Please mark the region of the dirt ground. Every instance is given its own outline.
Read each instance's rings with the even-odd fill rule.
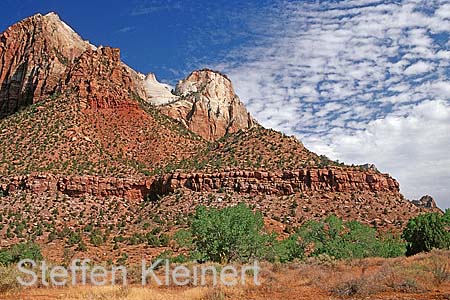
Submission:
[[[234,287],[214,287],[210,286],[200,287],[193,286],[183,287],[164,287],[150,286],[144,287],[136,285],[109,287],[95,287],[91,286],[52,288],[39,288],[15,290],[0,294],[0,300],[50,300],[54,299],[67,300],[178,300],[211,300],[240,299],[271,300],[310,299],[314,300],[345,299],[397,299],[438,300],[450,299],[450,251],[434,251],[428,254],[423,254],[408,258],[385,259],[377,258],[337,262],[325,257],[316,258],[303,262],[284,265],[276,264],[262,264],[260,276],[261,285],[257,286],[251,283]]]

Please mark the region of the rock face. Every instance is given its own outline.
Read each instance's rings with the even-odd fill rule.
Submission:
[[[158,106],[168,104],[178,100],[179,97],[171,93],[169,86],[161,83],[157,81],[155,74],[150,73],[146,76],[142,75],[144,88],[145,89],[146,99],[149,102],[153,105]]]
[[[197,192],[204,191],[211,192],[209,191],[227,190],[242,193],[276,195],[290,195],[298,192],[309,191],[336,192],[348,192],[364,190],[374,192],[389,192],[399,196],[399,185],[397,181],[388,175],[372,172],[368,172],[352,170],[330,169],[302,169],[302,170],[279,172],[251,171],[235,171],[215,173],[198,173],[190,174],[176,173],[162,177],[156,179],[154,183],[155,191],[160,194],[166,194],[181,188],[186,188]]]
[[[71,63],[85,51],[94,47],[87,42],[82,40],[71,28],[61,21],[56,14],[51,13],[44,16],[38,14],[28,18],[8,28],[0,37],[0,118],[13,114],[22,107],[36,102],[53,94],[67,66]]]
[[[433,210],[437,208],[437,206],[434,199],[430,196],[428,195],[426,195],[422,197],[418,200],[412,200],[411,202],[418,207],[423,208],[429,209]]]
[[[208,192],[222,190],[247,194],[286,195],[291,195],[298,192],[312,191],[335,192],[347,192],[364,190],[374,192],[387,192],[399,196],[399,185],[396,180],[387,175],[376,173],[370,173],[359,171],[333,169],[306,169],[294,171],[277,172],[251,171],[236,171],[213,173],[175,173],[162,176],[131,178],[124,179],[122,178],[91,176],[59,176],[47,174],[41,175],[30,175],[0,178],[0,190],[6,194],[13,193],[18,190],[28,190],[33,193],[54,192],[58,191],[72,197],[78,197],[88,195],[100,197],[117,196],[132,200],[137,200],[149,195],[166,195],[178,189],[186,189],[198,192]]]
[[[195,71],[189,75],[186,79],[179,82],[175,90],[175,94],[179,96],[179,100],[161,107],[161,111],[167,115],[174,118],[184,124],[187,128],[208,140],[215,140],[222,137],[227,134],[236,132],[241,129],[246,129],[254,126],[255,122],[246,109],[234,91],[231,81],[226,76],[214,71],[203,69],[205,70]]]
[[[9,194],[14,193],[20,190],[30,192],[36,194],[60,192],[71,197],[80,197],[89,195],[99,197],[106,197],[115,196],[131,200],[136,200],[141,199],[149,193],[152,181],[144,178],[119,178],[91,176],[60,176],[49,174],[43,174],[41,175],[32,175],[18,176],[10,178],[0,178],[0,190],[5,194]]]
[[[99,47],[99,49],[85,41],[53,13],[44,16],[39,14],[28,18],[8,28],[0,37],[0,118],[13,114],[24,107],[49,97],[58,92],[63,93],[67,90],[76,91],[82,109],[88,108],[97,109],[121,107],[131,102],[126,100],[140,98],[157,107],[165,114],[178,120],[187,128],[208,140],[215,140],[229,133],[252,127],[255,123],[235,93],[230,80],[222,74],[209,70],[195,71],[177,85],[175,95],[171,93],[169,86],[159,83],[154,74],[143,76],[121,62],[119,49]]]
[[[85,51],[69,68],[59,88],[60,93],[68,89],[75,92],[80,100],[80,105],[82,109],[89,108],[93,109],[114,108],[128,106],[133,103],[137,106],[136,101],[132,101],[133,96],[139,95],[139,91],[134,84],[131,71],[122,64],[120,58],[120,50],[116,48],[105,47],[101,47],[95,50],[90,49]]]

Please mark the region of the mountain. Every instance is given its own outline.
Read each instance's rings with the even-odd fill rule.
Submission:
[[[2,65],[0,71],[0,82],[2,83],[0,93],[0,118],[12,114],[24,107],[48,97],[54,93],[61,79],[61,75],[65,70],[67,65],[73,63],[84,51],[94,47],[83,40],[71,28],[61,21],[56,14],[51,13],[45,16],[39,14],[26,19],[10,27],[1,35],[0,44],[0,60]]]
[[[186,79],[180,81],[176,86],[175,93],[179,98],[175,101],[168,103],[161,108],[161,111],[167,115],[179,121],[189,129],[206,139],[212,141],[229,134],[234,133],[242,129],[252,128],[257,122],[250,115],[234,91],[231,81],[226,76],[214,71],[206,69],[192,72]]]
[[[119,48],[93,46],[78,35],[55,14],[37,14],[9,27],[0,37],[0,211],[4,216],[0,233],[2,246],[29,239],[37,240],[51,256],[60,259],[65,247],[64,238],[54,238],[67,230],[80,231],[88,225],[110,236],[102,247],[88,246],[92,256],[108,253],[115,260],[128,245],[122,242],[121,247],[115,247],[120,236],[142,235],[149,225],[170,233],[174,227],[184,226],[195,207],[202,204],[219,207],[245,202],[264,213],[267,219],[275,220],[284,226],[297,226],[311,219],[320,219],[331,214],[369,224],[383,230],[399,231],[410,217],[438,208],[414,205],[401,195],[398,182],[389,175],[367,166],[349,166],[329,160],[310,151],[297,139],[263,127],[252,117],[236,94],[229,78],[218,72],[207,69],[195,71],[179,82],[174,89],[157,81],[155,74],[144,75],[132,69],[121,61]],[[130,249],[137,256],[144,250],[151,256],[162,249],[150,250],[141,245]],[[29,225],[16,229],[18,223]]]

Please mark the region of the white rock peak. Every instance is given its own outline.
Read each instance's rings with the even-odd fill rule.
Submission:
[[[166,84],[160,83],[156,78],[155,74],[150,73],[144,77],[144,86],[147,99],[150,103],[156,106],[164,105],[176,101],[179,97],[171,93],[171,86]]]

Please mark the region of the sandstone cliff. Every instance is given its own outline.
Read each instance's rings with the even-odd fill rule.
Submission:
[[[228,134],[236,132],[241,129],[247,129],[253,127],[256,123],[247,111],[245,107],[235,93],[231,82],[227,77],[217,72],[204,69],[206,70],[195,71],[186,78],[178,83],[174,93],[180,97],[178,101],[166,105],[160,108],[162,112],[174,118],[179,121],[192,131],[198,134],[204,138],[211,141],[222,137]]]
[[[86,50],[94,47],[87,42],[82,40],[71,28],[61,21],[56,14],[51,13],[44,16],[38,14],[22,21],[8,28],[0,37],[0,118],[11,114],[28,105],[36,102],[53,94],[61,79],[61,75],[65,72],[67,65],[73,62],[78,57]]]
[[[121,63],[119,49],[106,47],[101,47],[95,50],[88,49],[78,58],[76,62],[69,66],[60,85],[58,90],[62,93],[69,89],[71,92],[75,92],[80,100],[80,106],[82,109],[89,108],[94,109],[111,108],[115,108],[132,105],[137,106],[137,102],[132,98],[139,95],[139,88],[134,85],[132,72]]]

